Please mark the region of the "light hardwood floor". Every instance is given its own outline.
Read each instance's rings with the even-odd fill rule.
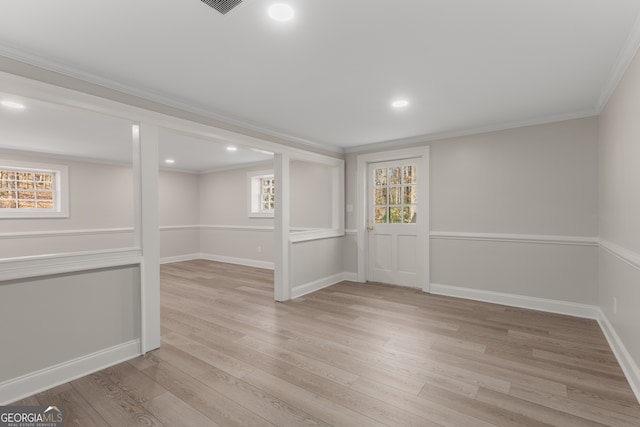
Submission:
[[[560,426],[640,426],[640,408],[596,321],[425,294],[417,290],[376,284],[360,284],[345,282],[288,303],[273,303],[273,275],[270,271],[205,261],[190,261],[162,266],[162,347],[154,352],[25,399],[17,404],[65,405],[68,425],[103,426],[291,426],[314,425],[358,426]]]

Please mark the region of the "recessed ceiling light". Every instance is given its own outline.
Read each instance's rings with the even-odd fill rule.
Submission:
[[[403,99],[398,99],[400,100],[393,101],[391,105],[395,108],[402,108],[408,106],[409,102],[407,100]]]
[[[276,21],[283,22],[291,20],[294,16],[294,11],[292,7],[287,4],[281,3],[277,3],[269,7],[268,12],[269,16]]]
[[[174,164],[175,162],[175,160],[173,159],[165,159],[165,163],[170,164]]]
[[[0,102],[4,107],[5,107],[13,109],[25,109],[25,106],[22,104],[17,102],[5,100],[4,100]]]
[[[226,147],[227,151],[237,151],[237,147],[233,146],[228,146]]]

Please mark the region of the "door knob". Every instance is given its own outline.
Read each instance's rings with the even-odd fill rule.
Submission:
[[[372,231],[374,230],[374,226],[373,225],[369,225],[367,228],[368,231]]]

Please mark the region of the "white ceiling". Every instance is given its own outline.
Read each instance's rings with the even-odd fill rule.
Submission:
[[[13,94],[0,92],[0,99],[16,100],[26,107],[22,110],[16,110],[0,107],[0,149],[23,152],[114,163],[131,164],[133,156],[132,135],[132,122],[80,109],[72,108]],[[257,151],[249,147],[233,144],[237,151],[231,152],[227,150],[228,144],[161,129],[159,136],[159,166],[164,169],[192,172],[203,172],[228,168],[245,164],[272,160],[273,155],[267,152]],[[165,159],[172,159],[176,162],[170,165],[165,163]]]
[[[197,0],[113,0],[98,2],[82,0],[0,1],[0,54],[66,73],[181,108],[292,139],[349,150],[365,144],[431,138],[444,135],[597,114],[633,40],[640,4],[637,0],[385,0],[278,0],[293,5],[296,15],[293,21],[281,23],[270,20],[265,10],[273,1],[247,0],[224,16]],[[401,111],[392,111],[390,101],[405,96],[411,104]]]

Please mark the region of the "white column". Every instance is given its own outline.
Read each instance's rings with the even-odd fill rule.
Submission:
[[[344,234],[345,211],[344,207],[345,193],[345,164],[343,160],[338,166],[332,166],[332,190],[331,194],[332,200],[332,204],[331,208],[332,212],[332,220],[331,229],[338,230]]]
[[[141,124],[137,133],[134,124],[134,161],[135,183],[134,200],[135,212],[135,244],[142,249],[142,260],[140,273],[141,285],[141,349],[143,354],[147,352],[160,347],[160,246],[158,181],[159,183],[159,146],[158,142],[159,128],[151,125]]]
[[[291,299],[290,253],[289,235],[290,231],[290,159],[288,155],[280,154],[276,154],[274,160],[274,174],[276,186],[274,219],[275,221],[274,240],[275,244],[274,253],[274,299],[277,301],[286,301]]]

